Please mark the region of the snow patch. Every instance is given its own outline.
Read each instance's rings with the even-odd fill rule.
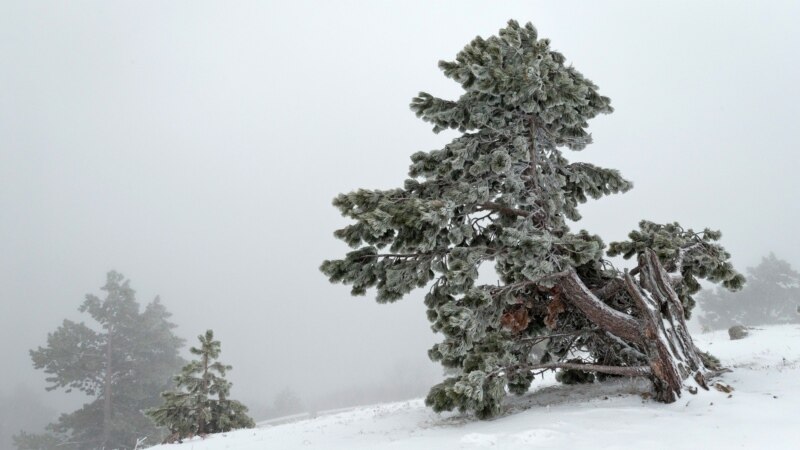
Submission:
[[[734,388],[731,392],[699,389],[695,396],[685,391],[677,402],[666,405],[642,397],[650,388],[645,380],[639,379],[570,386],[557,385],[551,377],[536,380],[530,392],[522,397],[508,397],[506,415],[490,421],[479,421],[468,415],[453,413],[437,414],[425,407],[422,399],[329,412],[288,423],[264,423],[258,428],[187,440],[183,445],[154,446],[154,450],[259,450],[266,449],[371,450],[390,449],[395,450],[428,449],[446,450],[491,448],[508,450],[539,448],[558,450],[591,449],[672,449],[677,448],[730,449],[734,448],[779,450],[800,448],[800,428],[797,423],[800,400],[800,325],[784,325],[751,330],[751,335],[742,340],[730,341],[726,331],[694,336],[695,343],[703,350],[711,352],[733,371],[723,375],[717,380]]]
[[[463,436],[460,440],[461,443],[475,446],[484,447],[495,446],[498,440],[498,436],[494,434],[471,433]]]

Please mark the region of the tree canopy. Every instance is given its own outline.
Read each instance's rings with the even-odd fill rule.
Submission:
[[[719,289],[705,291],[698,297],[704,314],[700,316],[701,324],[707,328],[714,329],[725,328],[735,325],[755,325],[800,323],[800,274],[791,267],[790,263],[771,254],[762,258],[758,265],[747,269],[748,285],[738,293]]]
[[[429,351],[430,358],[448,368],[449,378],[432,388],[426,402],[438,411],[455,409],[474,411],[480,418],[498,415],[505,392],[525,393],[537,371],[555,369],[599,372],[605,376],[624,375],[651,376],[661,399],[670,402],[679,394],[684,371],[707,373],[683,324],[692,309],[700,277],[737,290],[745,280],[731,266],[728,253],[716,242],[721,234],[708,229],[698,232],[678,225],[642,221],[627,241],[610,244],[607,254],[636,257],[637,265],[629,273],[616,269],[606,259],[606,246],[600,237],[583,230],[571,232],[568,221],[579,221],[578,204],[633,188],[615,169],[568,161],[562,150],[583,150],[593,140],[587,129],[590,118],[613,112],[609,98],[599,94],[597,86],[575,69],[531,26],[512,21],[495,36],[474,39],[452,60],[438,63],[445,76],[459,83],[464,92],[457,100],[445,100],[423,92],[413,98],[410,108],[436,132],[455,129],[461,134],[441,149],[412,154],[408,178],[401,188],[382,190],[361,189],[336,196],[332,204],[352,223],[333,234],[353,248],[344,258],[324,261],[320,269],[331,281],[349,284],[353,295],[362,295],[375,288],[377,302],[395,302],[417,288],[427,288],[428,320],[443,339]],[[685,349],[679,356],[655,344],[647,335],[670,333],[652,311],[653,307],[680,330],[663,341]],[[484,263],[490,263],[497,273],[498,283],[480,284],[479,276]],[[534,344],[547,343],[543,357],[532,351]]]

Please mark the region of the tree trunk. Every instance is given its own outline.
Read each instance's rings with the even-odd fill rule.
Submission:
[[[626,274],[626,287],[643,313],[646,325],[645,338],[648,346],[647,353],[650,358],[650,365],[654,373],[653,380],[656,387],[657,399],[670,404],[680,396],[683,380],[692,375],[701,387],[706,388],[705,376],[708,371],[702,361],[690,335],[686,324],[683,306],[677,294],[674,290],[669,276],[662,266],[655,252],[648,248],[640,258],[640,281],[637,285],[629,274]]]
[[[684,380],[692,375],[701,387],[706,388],[705,378],[707,371],[692,340],[685,322],[683,307],[672,286],[671,280],[653,251],[647,248],[639,260],[639,283],[627,272],[624,277],[625,288],[641,312],[641,318],[636,318],[609,307],[587,288],[573,269],[558,283],[565,298],[601,329],[639,347],[647,357],[650,370],[647,374],[654,383],[657,400],[668,403],[676,401],[680,395]]]
[[[207,352],[203,354],[203,372],[201,384],[201,394],[203,399],[202,403],[198,405],[199,411],[198,420],[199,418],[198,429],[198,434],[202,435],[205,433],[206,425],[204,414],[204,410],[206,407],[208,396],[208,363],[209,361],[208,354]]]
[[[106,369],[104,379],[104,388],[103,417],[102,447],[107,447],[110,437],[112,398],[112,330],[109,328],[107,335],[106,350],[105,355]]]

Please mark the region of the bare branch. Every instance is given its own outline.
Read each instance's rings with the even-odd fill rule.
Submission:
[[[607,283],[603,286],[599,288],[592,291],[595,296],[602,300],[607,300],[613,298],[617,294],[625,289],[625,284],[623,280],[618,278],[613,278]]]
[[[548,339],[559,337],[577,336],[590,333],[595,332],[599,330],[598,328],[590,328],[590,329],[574,331],[574,332],[559,333],[536,336],[525,338],[517,339],[516,342],[532,342],[536,343],[541,342]]]
[[[561,279],[559,285],[566,298],[570,302],[582,312],[593,322],[602,329],[628,341],[637,342],[642,341],[642,324],[636,319],[629,315],[616,310],[605,304],[588,289],[574,270],[570,268],[567,275]]]
[[[500,374],[505,373],[509,370],[527,370],[531,371],[538,370],[553,370],[558,369],[577,370],[589,372],[594,372],[633,377],[650,376],[652,372],[649,366],[614,366],[591,364],[560,362],[551,362],[549,363],[544,363],[521,365],[499,370],[496,374]],[[496,375],[494,373],[489,375]]]

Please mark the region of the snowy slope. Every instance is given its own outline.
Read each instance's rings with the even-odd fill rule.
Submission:
[[[640,394],[648,389],[643,383],[630,381],[574,387],[557,386],[552,380],[539,381],[528,395],[509,401],[509,414],[491,421],[480,421],[458,414],[434,414],[419,400],[364,407],[280,425],[262,425],[257,428],[192,439],[183,443],[154,447],[160,450],[361,449],[473,449],[485,448],[516,449],[546,448],[551,449],[695,449],[800,449],[800,326],[792,325],[753,330],[749,338],[730,342],[725,331],[695,336],[698,346],[711,352],[735,371],[723,375],[720,380],[736,389],[730,395],[713,389],[692,395],[686,391],[677,403],[666,405],[643,399]]]

